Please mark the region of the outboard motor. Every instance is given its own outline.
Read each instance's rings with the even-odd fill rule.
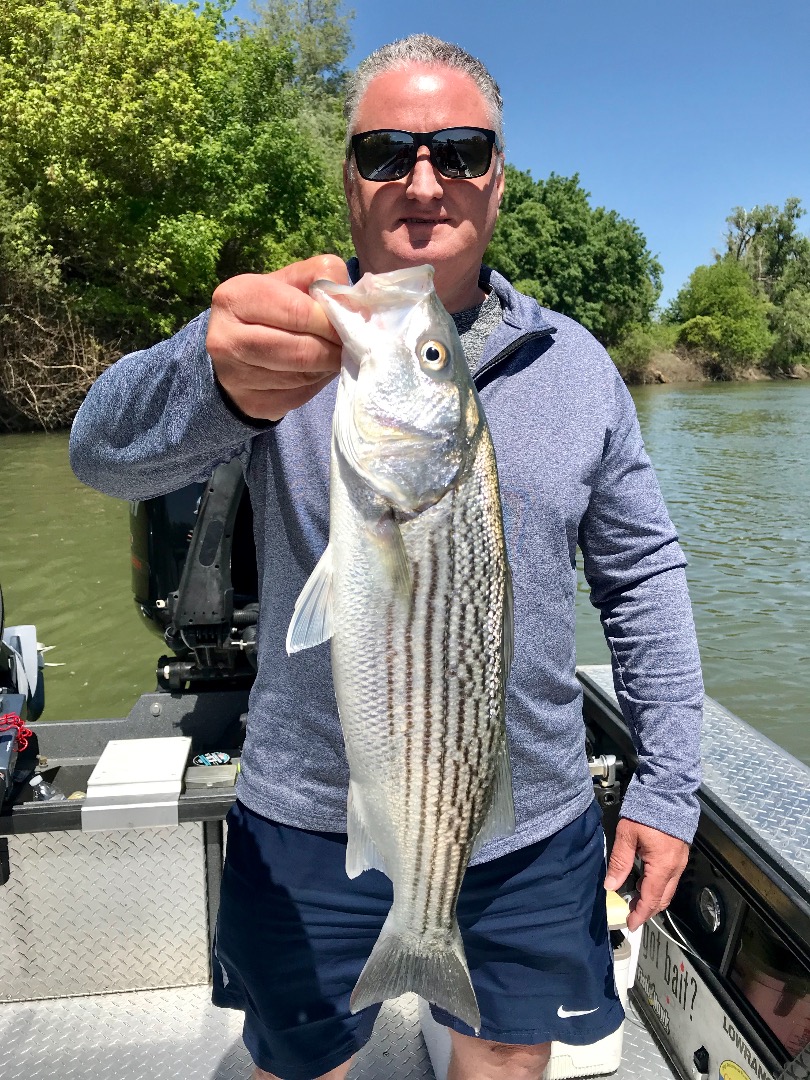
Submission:
[[[133,597],[148,625],[160,635],[175,656],[159,658],[156,672],[159,686],[172,691],[249,687],[255,677],[258,612],[258,587],[252,511],[239,458],[219,466],[206,484],[192,484],[167,495],[130,504]]]
[[[0,714],[14,713],[27,723],[36,721],[42,713],[44,706],[43,660],[37,644],[36,628],[32,625],[5,626],[2,591],[0,588]]]
[[[44,708],[43,660],[37,641],[36,629],[33,625],[5,626],[3,598],[0,589],[0,804],[12,794],[15,784],[22,782],[33,770],[34,747],[30,742],[32,731],[25,725],[38,719]]]

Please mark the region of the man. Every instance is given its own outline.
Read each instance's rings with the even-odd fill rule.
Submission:
[[[504,499],[516,605],[515,659],[506,693],[517,820],[515,835],[490,842],[472,862],[462,889],[458,913],[482,1017],[481,1038],[448,1014],[437,1014],[453,1035],[449,1080],[540,1080],[554,1039],[583,1044],[606,1036],[621,1023],[605,923],[603,886],[619,887],[638,852],[645,868],[631,928],[669,904],[697,823],[698,741],[702,685],[680,549],[642,445],[631,400],[604,351],[577,323],[538,307],[480,264],[496,221],[504,186],[501,102],[497,86],[480,63],[454,46],[419,35],[377,51],[355,72],[347,103],[350,138],[344,181],[357,260],[348,266],[352,276],[430,262],[438,294],[459,325],[492,430]],[[324,647],[287,658],[283,642],[294,601],[327,542],[329,432],[340,353],[337,335],[306,289],[319,276],[346,281],[345,265],[327,255],[270,274],[236,277],[217,288],[211,308],[170,341],[118,361],[93,387],[74,424],[71,459],[80,478],[119,497],[146,498],[207,475],[216,463],[241,453],[252,497],[262,593],[258,675],[252,694],[237,804],[229,817],[228,851],[214,959],[215,1001],[246,1011],[245,1038],[261,1080],[341,1080],[370,1031],[376,1009],[351,1017],[348,997],[388,911],[391,885],[375,870],[350,882],[343,871],[347,771]],[[606,882],[602,835],[585,757],[580,694],[574,672],[574,550],[578,541],[613,656],[618,691],[639,749],[640,767],[627,794]],[[400,153],[382,156],[370,133],[392,131]]]

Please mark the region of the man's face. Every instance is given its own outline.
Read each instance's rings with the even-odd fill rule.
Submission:
[[[502,169],[495,167],[499,156],[495,151],[487,174],[475,179],[446,179],[432,166],[427,147],[421,146],[413,170],[402,180],[379,183],[362,179],[355,166],[346,169],[344,179],[353,239],[362,270],[379,273],[426,263],[434,265],[437,293],[453,311],[474,302],[480,264],[495,225],[503,189]],[[360,103],[354,133],[383,128],[422,132],[462,126],[491,128],[494,123],[486,102],[470,77],[449,67],[414,64],[402,69],[386,72],[373,79]]]

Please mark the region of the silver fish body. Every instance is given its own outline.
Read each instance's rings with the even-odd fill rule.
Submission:
[[[455,914],[461,880],[474,849],[490,838],[513,831],[514,813],[504,719],[504,689],[512,649],[512,601],[495,460],[490,435],[454,326],[433,292],[431,267],[365,277],[354,289],[322,283],[312,288],[344,340],[344,361],[335,412],[331,467],[330,544],[299,599],[288,638],[290,652],[331,637],[334,684],[350,770],[347,872],[352,878],[371,866],[384,871],[393,881],[394,904],[350,1000],[354,1011],[410,990],[452,1012],[478,1031],[480,1018]]]

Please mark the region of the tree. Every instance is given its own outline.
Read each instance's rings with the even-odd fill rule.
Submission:
[[[0,7],[0,424],[14,428],[30,423],[50,428],[67,424],[91,381],[124,349],[142,346],[170,333],[209,304],[212,289],[224,278],[240,272],[269,270],[318,252],[348,253],[350,244],[339,170],[342,147],[338,103],[342,64],[348,44],[345,20],[330,34],[328,20],[337,13],[337,0],[316,0],[298,5],[277,0],[287,10],[314,11],[317,32],[298,18],[276,41],[267,30],[245,22],[229,33],[223,17],[229,0],[184,4],[155,0],[7,0]]]
[[[774,307],[771,318],[771,326],[776,337],[771,352],[772,367],[780,371],[789,371],[796,363],[810,366],[810,290],[796,288],[790,291],[783,296],[778,306]]]
[[[732,256],[709,265],[696,268],[685,287],[680,291],[671,307],[671,314],[675,321],[682,323],[678,339],[680,343],[695,350],[705,358],[712,373],[717,377],[726,377],[742,367],[761,362],[773,344],[773,337],[768,324],[769,302],[742,265]]]
[[[588,194],[580,185],[578,175],[567,178],[552,173],[548,180],[533,181],[531,174],[507,165],[505,191],[499,221],[484,260],[511,280],[517,287],[546,305],[583,322],[605,345],[617,342],[631,325],[647,323],[661,290],[661,267],[647,249],[645,238],[635,224],[612,211],[590,207]]]
[[[778,301],[784,293],[802,282],[810,288],[810,238],[799,233],[798,222],[805,213],[798,198],[790,197],[781,210],[775,205],[756,206],[750,212],[738,205],[727,219],[726,244],[727,253],[744,266],[754,281],[760,285],[768,297]]]
[[[346,75],[345,62],[352,45],[350,26],[354,12],[341,13],[341,0],[267,0],[255,5],[260,27],[273,41],[284,43],[292,52],[297,85],[308,94],[340,99],[343,91]]]
[[[338,177],[330,173],[321,149],[300,124],[301,101],[292,46],[243,29],[232,39],[224,34],[223,2],[196,8],[159,0],[8,0],[0,10],[0,186],[15,205],[30,206],[37,237],[36,258],[52,253],[75,310],[102,333],[138,343],[169,332],[208,303],[212,289],[222,277],[245,270],[266,270],[318,250],[341,250],[348,241]]]

